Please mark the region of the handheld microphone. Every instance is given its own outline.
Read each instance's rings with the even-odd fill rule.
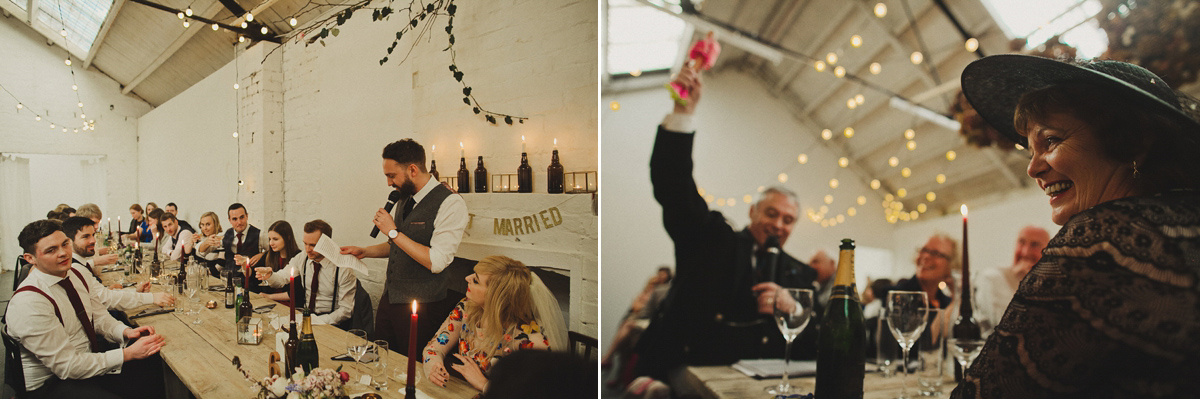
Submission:
[[[766,254],[760,258],[757,267],[759,276],[762,280],[759,282],[776,282],[778,259],[781,252],[779,238],[773,235],[766,238],[764,245],[766,249]]]
[[[393,210],[394,206],[401,196],[400,192],[393,190],[389,195],[386,203],[384,207],[385,211],[389,213]],[[373,238],[377,237],[380,231],[377,226],[371,230],[370,236]]]

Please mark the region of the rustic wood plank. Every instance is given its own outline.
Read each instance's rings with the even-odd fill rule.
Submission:
[[[765,395],[763,389],[769,385],[779,383],[782,379],[764,379],[760,380],[749,377],[728,366],[694,366],[688,368],[683,381],[677,382],[686,385],[688,389],[695,390],[704,398],[732,398],[761,397]],[[884,378],[880,373],[868,373],[864,380],[864,399],[891,399],[897,397],[902,389],[903,380],[900,375]],[[790,378],[790,382],[802,394],[813,392],[815,388],[815,377]],[[952,374],[943,381],[942,393],[948,395],[956,386]],[[917,375],[910,375],[908,381],[908,390],[911,396],[917,396]]]

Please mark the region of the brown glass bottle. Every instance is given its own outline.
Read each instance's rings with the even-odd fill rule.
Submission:
[[[474,172],[475,186],[475,192],[482,193],[488,192],[488,184],[487,171],[484,165],[482,156],[479,155],[477,167]]]
[[[517,170],[518,184],[518,193],[532,193],[533,186],[532,179],[532,169],[528,163],[527,153],[523,152],[521,156],[521,163]]]
[[[285,356],[285,365],[284,376],[289,378],[293,374],[295,369],[298,365],[297,358],[297,350],[299,346],[299,341],[297,333],[297,324],[293,319],[289,326],[289,336],[284,346]]]
[[[430,172],[433,177],[435,181],[440,181],[440,177],[436,167],[436,161],[431,159],[430,164]]]
[[[457,181],[458,191],[460,194],[465,193],[471,193],[471,188],[469,183],[470,181],[470,173],[466,167],[465,162],[465,157],[460,159],[460,168],[457,173],[458,183]]]
[[[556,148],[552,153],[552,161],[548,168],[547,177],[547,189],[548,193],[564,193],[564,173],[563,166],[560,164],[559,159],[558,151]]]

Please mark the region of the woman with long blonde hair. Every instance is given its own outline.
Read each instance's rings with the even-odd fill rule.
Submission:
[[[444,386],[449,376],[444,364],[445,356],[457,349],[455,356],[462,364],[452,365],[472,386],[481,391],[487,390],[487,373],[499,358],[521,349],[540,349],[561,351],[567,349],[565,321],[557,303],[540,278],[521,262],[504,256],[489,256],[479,261],[474,269],[475,273],[466,278],[468,284],[466,296],[452,311],[434,337],[425,348],[423,357],[426,374],[435,385]]]
[[[199,224],[199,231],[193,235],[194,249],[194,256],[208,268],[212,276],[220,276],[219,269],[223,261],[221,255],[223,250],[222,245],[223,231],[219,221],[219,218],[215,212],[209,211],[202,214]]]

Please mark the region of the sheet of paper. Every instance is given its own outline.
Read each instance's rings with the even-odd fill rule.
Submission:
[[[329,236],[322,234],[314,250],[339,267],[345,268],[349,268],[359,273],[359,277],[367,276],[369,274],[367,266],[359,259],[351,255],[340,254],[340,246],[332,240]]]

